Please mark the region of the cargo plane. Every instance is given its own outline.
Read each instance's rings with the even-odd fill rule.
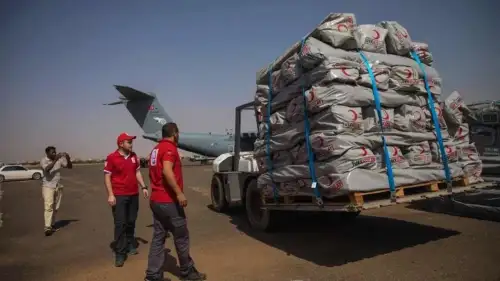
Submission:
[[[127,86],[114,85],[116,89],[121,95],[118,101],[103,105],[112,105],[123,104],[144,132],[143,138],[156,142],[162,139],[161,130],[163,125],[169,122],[174,122],[172,118],[167,114],[154,93],[146,93]],[[205,156],[210,158],[214,158],[224,153],[233,152],[234,148],[234,136],[230,134],[192,133],[188,133],[180,132],[178,147],[183,150]],[[242,151],[252,151],[254,142],[256,138],[256,133],[243,133],[241,136],[241,145]]]

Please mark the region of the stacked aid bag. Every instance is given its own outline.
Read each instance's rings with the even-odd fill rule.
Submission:
[[[334,13],[327,16],[313,31],[291,47],[273,62],[257,72],[255,102],[260,131],[254,152],[261,174],[258,179],[258,185],[266,196],[309,195],[332,197],[355,191],[372,191],[397,186],[455,177],[463,174],[453,140],[448,131],[439,102],[441,94],[441,79],[437,70],[431,67],[432,57],[426,44],[413,42],[407,30],[395,21],[384,21],[375,25],[367,24],[358,25],[355,15],[351,13]],[[447,159],[440,158],[441,150],[447,155]],[[439,134],[435,127],[440,126]]]
[[[457,159],[458,163],[463,170],[464,174],[468,177],[469,183],[476,183],[485,181],[481,178],[482,168],[482,164],[477,150],[475,144],[470,142],[469,126],[466,122],[466,118],[471,115],[471,110],[466,105],[458,92],[454,91],[444,102],[443,113],[445,119],[448,125],[448,130],[451,138],[456,148],[457,154]]]

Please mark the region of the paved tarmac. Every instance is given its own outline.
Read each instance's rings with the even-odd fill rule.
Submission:
[[[351,223],[343,224],[335,221],[332,217],[308,215],[290,216],[282,230],[273,234],[256,233],[248,228],[241,210],[227,215],[214,213],[207,207],[210,203],[209,188],[211,166],[185,167],[186,194],[189,202],[187,211],[192,242],[191,251],[198,268],[208,274],[208,281],[273,281],[278,280],[327,281],[340,280],[359,281],[393,280],[416,281],[449,280],[486,281],[500,280],[500,224],[495,221],[469,217],[465,214],[444,213],[438,202],[430,201],[424,204],[400,205],[368,211]],[[130,257],[123,268],[114,268],[109,244],[112,238],[112,219],[110,209],[107,205],[100,165],[90,166],[79,166],[62,174],[65,187],[59,218],[66,225],[51,237],[44,237],[41,192],[39,182],[33,181],[3,183],[4,197],[3,202],[4,224],[0,231],[0,281],[101,281],[143,280],[147,260],[148,242],[151,238],[151,215],[146,200],[141,200],[140,212],[137,224],[137,236],[140,240],[139,255]],[[177,280],[178,271],[174,249],[166,259],[167,277]],[[170,239],[165,247],[173,249]],[[147,170],[142,172],[147,178]]]

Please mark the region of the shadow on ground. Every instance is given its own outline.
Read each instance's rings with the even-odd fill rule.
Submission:
[[[428,212],[445,214],[455,216],[491,221],[500,222],[500,189],[487,189],[461,194],[457,194],[452,197],[433,198],[431,199],[414,202],[406,207],[409,208]]]
[[[80,220],[78,219],[66,219],[62,220],[59,220],[54,223],[54,227],[60,229],[64,228],[75,222],[77,222]]]
[[[136,237],[134,243],[135,247],[139,250],[141,248],[143,248],[145,252],[146,251],[148,250],[148,247],[141,247],[141,245],[145,245],[149,243],[148,241],[140,237]],[[114,250],[115,242],[114,240],[110,242],[109,247],[112,251]]]
[[[310,212],[294,213],[289,212],[277,213],[278,228],[270,234],[254,230],[249,227],[243,210],[239,208],[227,213],[231,221],[239,230],[260,241],[294,256],[311,262],[321,266],[338,266],[348,263],[385,254],[428,242],[446,238],[459,234],[460,232],[388,218],[361,215],[352,220],[341,220],[338,214],[328,213],[314,213]]]

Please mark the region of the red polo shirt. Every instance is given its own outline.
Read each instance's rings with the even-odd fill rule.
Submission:
[[[149,173],[151,189],[152,190],[150,200],[154,202],[163,203],[172,203],[176,201],[176,195],[174,191],[165,180],[163,174],[163,164],[165,160],[173,163],[173,171],[177,183],[180,189],[183,190],[182,166],[180,157],[175,143],[169,140],[163,139],[155,147],[150,154],[149,167]]]
[[[138,195],[138,182],[136,176],[136,171],[140,169],[140,164],[136,154],[132,152],[127,156],[121,155],[117,149],[116,151],[108,155],[105,163],[104,172],[111,175],[111,181],[113,193],[115,195]]]

